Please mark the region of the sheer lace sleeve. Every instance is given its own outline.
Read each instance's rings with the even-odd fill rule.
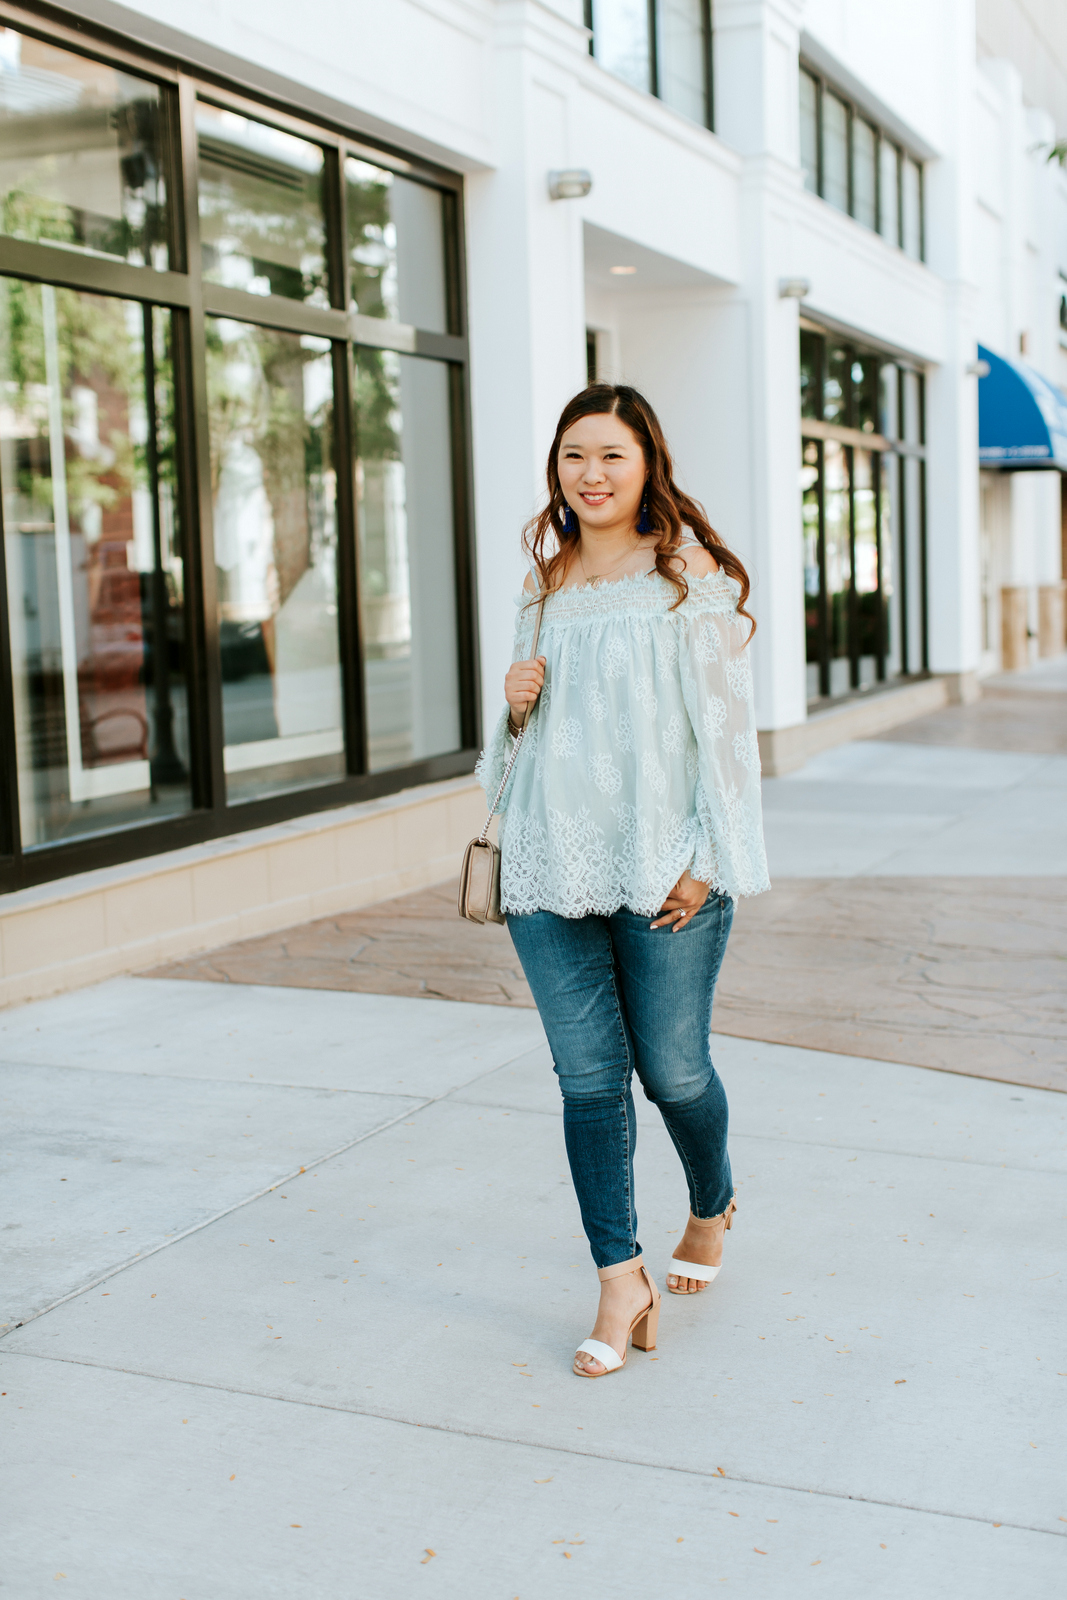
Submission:
[[[481,753],[475,768],[475,775],[486,793],[487,803],[492,803],[500,784],[513,742],[508,730],[508,709],[506,705],[494,728],[489,741]],[[506,807],[507,795],[502,797],[500,810]]]
[[[683,697],[696,741],[696,806],[701,832],[690,870],[692,877],[736,898],[760,893],[770,888],[763,837],[760,789],[760,763],[755,720],[751,668],[746,643],[750,626],[732,610],[699,612],[687,618],[680,654]]]
[[[506,704],[476,765],[474,774],[486,792],[487,802],[491,803],[500,784],[514,742],[508,730],[509,710]],[[535,613],[526,603],[529,599],[528,593],[524,592],[520,595],[511,662],[528,659],[532,648]],[[509,780],[508,789],[502,797],[498,810],[505,811],[512,784]],[[523,745],[534,745],[532,724]]]

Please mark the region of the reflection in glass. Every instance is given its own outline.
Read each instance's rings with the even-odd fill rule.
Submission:
[[[404,323],[433,332],[449,333],[445,269],[444,196],[439,190],[411,181],[362,160],[347,158],[345,168],[349,260],[351,272],[351,309],[361,314]]]
[[[879,504],[881,572],[885,658],[885,677],[892,678],[903,670],[901,598],[896,578],[897,563],[894,555],[898,547],[900,522],[899,493],[899,462],[896,456],[887,454],[880,457],[881,491]]]
[[[825,581],[829,613],[828,649],[830,672],[829,693],[836,696],[847,692],[850,686],[849,625],[851,574],[849,510],[849,466],[845,447],[832,439],[824,442],[824,527]]]
[[[319,146],[233,112],[198,101],[196,115],[199,155],[199,205],[203,272],[205,280],[259,295],[274,295],[322,306],[329,305],[325,258],[325,229],[322,205],[323,152]]]
[[[836,696],[881,680],[925,670],[923,597],[925,462],[917,452],[923,445],[923,375],[865,349],[834,343],[811,329],[800,330],[801,414],[812,415],[812,390],[825,395],[825,420],[866,433],[872,448],[805,438],[801,483],[805,605],[809,696],[820,689]],[[874,450],[876,433],[888,441],[885,449]]]
[[[923,256],[922,222],[922,190],[920,165],[910,157],[905,157],[902,163],[901,180],[901,246],[907,254],[918,261]]]
[[[187,701],[184,678],[183,574],[175,495],[170,313],[131,302],[0,278],[0,459],[15,712],[20,826],[24,850],[189,810]]]
[[[814,193],[818,193],[818,87],[816,79],[802,68],[799,75],[800,93],[800,149],[805,188]]]
[[[50,243],[164,271],[168,267],[166,194],[161,155],[160,90],[155,84],[5,27],[0,29],[0,231],[14,238]]]
[[[903,481],[901,510],[905,531],[903,585],[906,601],[906,629],[907,649],[904,670],[911,674],[925,669],[923,646],[924,624],[922,609],[922,592],[923,588],[921,535],[923,487],[922,461],[913,456],[903,456],[899,462]]]
[[[230,802],[341,779],[345,771],[337,608],[335,478],[332,457],[332,364],[329,341],[209,317],[207,338],[213,520],[223,692],[224,758]]]
[[[922,382],[921,375],[911,370],[901,368],[903,438],[907,443],[922,444]]]
[[[849,187],[848,176],[849,154],[849,111],[847,105],[831,92],[827,91],[822,95],[823,147],[823,198],[846,213],[849,208]]]
[[[880,368],[879,385],[879,431],[886,439],[896,439],[898,435],[899,393],[899,371],[894,363],[886,363]]]
[[[883,237],[893,245],[900,245],[898,161],[898,149],[883,137],[880,148],[879,229]]]
[[[656,10],[658,95],[666,104],[693,121],[703,124],[707,118],[705,75],[704,12],[703,0],[659,0]]]
[[[593,27],[596,59],[606,70],[639,90],[649,92],[651,85],[651,58],[649,32],[649,8],[646,0],[593,0]]]
[[[870,451],[857,449],[853,453],[854,582],[856,597],[856,653],[858,657],[859,686],[864,688],[876,680],[880,649],[878,531],[878,512],[874,463],[877,459]]]
[[[853,193],[853,217],[871,230],[877,229],[877,163],[878,137],[874,128],[857,115],[852,122]]]
[[[810,700],[820,693],[821,629],[821,562],[819,528],[820,518],[819,509],[820,449],[818,441],[806,440],[803,445],[803,461],[800,480],[802,496],[802,532],[803,544],[807,681],[807,696]]]
[[[364,657],[366,715],[370,771],[378,771],[461,748],[449,376],[446,364],[360,347],[356,373],[357,488],[360,552],[360,596]]]
[[[877,431],[878,417],[878,363],[876,357],[857,354],[853,357],[851,371],[853,406],[853,425],[865,432],[872,433]]]
[[[816,418],[821,418],[821,358],[823,346],[823,338],[802,328],[800,335],[800,362],[801,416]]]
[[[851,364],[851,352],[843,346],[829,346],[826,352],[826,368],[823,389],[823,420],[843,426],[851,424],[848,409],[849,375]]]

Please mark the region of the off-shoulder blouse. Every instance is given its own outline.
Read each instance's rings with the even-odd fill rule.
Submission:
[[[544,909],[568,917],[610,914],[622,907],[653,917],[683,872],[734,898],[758,894],[770,887],[762,832],[760,769],[745,619],[737,617],[739,586],[720,571],[699,578],[687,574],[688,596],[674,611],[677,590],[655,572],[559,591],[546,600],[537,654],[547,657],[545,681],[500,807],[501,903],[505,911],[522,914]],[[477,773],[490,798],[496,793],[511,747],[505,710],[478,764]],[[536,611],[526,593],[520,595],[513,660],[529,659]]]

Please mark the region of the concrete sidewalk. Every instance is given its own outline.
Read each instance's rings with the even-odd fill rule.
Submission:
[[[9,1176],[2,1382],[11,1430],[5,1454],[6,1585],[18,1600],[59,1592],[92,1600],[246,1600],[249,1596],[546,1600],[736,1593],[748,1599],[1053,1595],[1064,1583],[1062,1274],[1065,1173],[1063,1095],[909,1067],[719,1036],[714,1049],[731,1098],[740,1209],[721,1278],[700,1298],[665,1297],[659,1349],[597,1385],[570,1376],[571,1351],[590,1326],[596,1286],[565,1165],[559,1102],[537,1015],[530,1011],[409,998],[126,978],[0,1017]],[[639,1189],[642,1244],[660,1281],[687,1209],[681,1172],[655,1110],[642,1102]]]
[[[743,907],[721,987],[720,1025],[737,1032],[808,1028],[807,1048],[716,1034],[713,1050],[732,1103],[732,1152],[740,1206],[721,1278],[701,1297],[665,1297],[658,1349],[597,1384],[570,1375],[573,1347],[590,1330],[597,1290],[566,1167],[559,1100],[538,1015],[525,1007],[503,930],[483,962],[484,989],[508,1005],[425,998],[429,981],[473,982],[473,946],[432,900],[401,917],[386,905],[349,929],[318,925],[224,951],[175,977],[128,978],[0,1014],[0,1083],[5,1115],[0,1387],[11,1429],[4,1457],[2,1580],[15,1600],[65,1592],[82,1600],[410,1600],[647,1600],[734,1592],[745,1600],[986,1600],[1059,1594],[1067,1584],[1063,1226],[1067,1202],[1067,1098],[1030,1080],[1062,1067],[1066,755],[1037,708],[1007,719],[995,707],[940,712],[886,738],[831,751],[765,791],[776,895]],[[638,1178],[642,1244],[660,1284],[688,1207],[681,1172],[657,1113],[642,1100]],[[1025,679],[1029,697],[1059,706],[1060,679],[1046,670]],[[925,1064],[878,1060],[881,1038]]]

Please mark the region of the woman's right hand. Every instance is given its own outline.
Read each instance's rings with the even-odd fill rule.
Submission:
[[[546,657],[542,656],[537,658],[513,663],[505,678],[505,696],[513,723],[519,724],[528,707],[536,702],[544,683]]]

